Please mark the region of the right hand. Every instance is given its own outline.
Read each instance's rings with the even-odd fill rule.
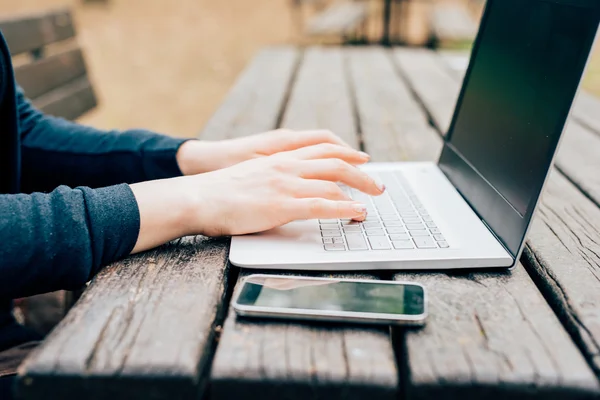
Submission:
[[[212,236],[237,235],[264,231],[296,220],[346,218],[364,220],[366,213],[365,205],[352,200],[335,183],[340,182],[370,195],[381,195],[386,188],[355,166],[368,162],[369,155],[344,146],[331,144],[319,144],[243,162],[231,167],[204,174],[182,178],[187,180],[187,191],[193,193],[195,207],[189,216],[189,228],[191,233]]]

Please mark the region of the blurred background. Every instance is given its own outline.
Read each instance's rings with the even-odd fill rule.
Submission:
[[[77,30],[77,39],[84,51],[88,68],[100,105],[78,120],[101,128],[124,128],[143,127],[176,136],[194,137],[223,100],[236,78],[257,51],[266,45],[336,43],[341,37],[306,36],[306,23],[339,0],[0,0],[0,17],[47,10],[67,6],[73,13]],[[431,10],[439,3],[453,3],[468,12],[476,22],[484,2],[479,0],[414,0],[403,5],[403,23],[393,20],[390,26],[392,36],[402,34],[403,44],[418,46],[428,44],[430,39]],[[358,33],[350,39],[354,45],[381,39],[383,4],[382,0],[367,0],[367,16]],[[584,84],[587,90],[600,96],[600,55],[597,50]],[[441,46],[469,50],[469,40],[460,40],[455,43],[440,43]]]

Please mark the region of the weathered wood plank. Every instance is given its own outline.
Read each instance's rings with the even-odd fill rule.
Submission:
[[[598,356],[600,349],[600,330],[596,321],[597,317],[593,311],[596,307],[600,307],[598,275],[598,262],[594,248],[600,241],[600,237],[595,227],[600,214],[597,204],[600,204],[600,182],[597,177],[598,159],[600,152],[600,138],[575,120],[575,109],[565,133],[556,160],[557,168],[586,195],[583,195],[560,174],[554,173],[549,180],[538,215],[532,226],[525,254],[529,263],[535,272],[534,277],[558,313],[566,327],[576,340],[598,376],[600,373],[600,363]]]
[[[549,395],[560,397],[598,395],[598,383],[580,353],[562,327],[520,264],[512,272],[496,273],[472,273],[463,275],[441,274],[397,274],[397,279],[416,279],[428,281],[428,287],[435,288],[430,298],[431,316],[427,327],[424,331],[406,334],[407,361],[410,368],[408,391],[429,398],[444,393],[457,396],[464,395],[469,385],[479,389],[468,392],[473,395],[501,397],[509,388],[515,394],[543,398]],[[413,55],[413,50],[397,50],[395,55],[399,65],[406,65]],[[431,81],[428,75],[424,73],[408,75],[416,88],[423,87],[417,80]],[[421,63],[436,63],[440,60],[434,53],[420,52]],[[455,97],[460,83],[457,78],[454,83],[448,82],[443,85],[444,90],[452,90]],[[428,91],[415,89],[425,105],[429,108]],[[447,115],[442,103],[434,102],[432,106],[440,108],[437,115]],[[559,259],[554,252],[552,258],[556,264],[568,259],[566,253]],[[579,201],[575,188],[571,186],[570,201]],[[557,250],[541,244],[540,254]],[[543,198],[547,199],[553,195],[549,191]],[[556,180],[552,176],[549,186]],[[530,237],[530,244],[537,241]],[[441,120],[439,125],[444,126],[445,121]]]
[[[396,57],[396,61],[404,78],[426,106],[427,111],[437,129],[445,134],[449,128],[456,102],[458,97],[457,82],[449,78],[448,72],[441,63],[431,61],[437,56],[430,51],[425,49],[406,49],[406,51],[398,54],[404,54],[405,56]]]
[[[80,49],[72,49],[61,53],[17,67],[15,71],[16,80],[23,89],[28,98],[34,99],[52,90],[69,83],[78,78],[83,77],[86,73],[86,68],[82,53]]]
[[[33,102],[35,106],[46,114],[64,118],[70,120],[74,120],[97,105],[96,97],[90,82],[86,76],[84,76],[68,84],[53,90],[40,97],[36,98]]]
[[[328,8],[310,20],[307,29],[308,35],[345,35],[357,29],[360,25],[368,16],[368,4],[365,2],[338,2],[333,4]]]
[[[121,398],[125,399],[196,398],[202,394],[215,345],[215,331],[222,318],[221,314],[227,287],[227,256],[228,240],[213,240],[198,237],[183,239],[158,250],[130,258],[109,267],[99,274],[63,322],[46,341],[39,351],[21,368],[19,382],[23,398],[92,399]],[[277,124],[280,104],[284,99],[299,53],[291,48],[271,49],[257,56],[250,70],[243,75],[223,106],[203,131],[206,137],[217,139],[267,130]],[[256,118],[247,118],[254,110]]]
[[[345,72],[343,50],[339,48],[326,48],[312,47],[305,52],[303,65],[299,71],[282,122],[282,127],[293,129],[322,129],[326,126],[355,148],[359,148],[359,138],[355,119],[353,115],[352,99]]]
[[[310,323],[274,322],[237,318],[231,309],[225,323],[211,374],[212,399],[254,398],[275,399],[363,399],[370,396],[379,399],[397,399],[398,378],[394,355],[388,329]],[[372,279],[373,275],[352,275],[353,278]],[[253,273],[253,271],[245,271],[242,276]],[[335,275],[349,277],[351,275]]]
[[[225,274],[228,240],[213,240],[198,237],[183,239],[153,251],[129,258],[106,268],[96,277],[75,306],[34,355],[29,358],[19,370],[19,387],[22,398],[67,399],[104,399],[108,398],[123,399],[195,398],[202,390],[212,355],[216,321],[220,313],[226,287]]]
[[[598,248],[600,241],[600,210],[597,205],[582,195],[564,176],[555,172],[548,183],[537,218],[531,229],[525,254],[528,262],[534,269],[536,281],[559,314],[561,319],[584,352],[596,374],[600,377],[600,258]]]
[[[71,13],[66,9],[61,9],[48,12],[15,16],[0,19],[0,28],[9,46],[11,54],[14,55],[38,49],[46,45],[71,38],[75,36],[75,30],[73,24]]]
[[[437,135],[411,94],[409,90],[397,77],[393,66],[389,61],[389,55],[380,48],[353,48],[345,51],[350,62],[348,67],[352,87],[356,97],[358,118],[365,147],[371,152],[378,154],[379,161],[420,160],[431,160],[438,157],[441,145],[434,147],[425,144],[436,139]]]
[[[224,101],[224,106],[219,108],[206,125],[199,137],[205,140],[217,140],[240,137],[274,128],[278,123],[282,110],[282,105],[288,93],[289,84],[293,76],[301,53],[293,47],[273,47],[261,51],[243,72]]]
[[[395,399],[397,395],[398,375],[388,329],[359,329],[351,327],[335,327],[319,325],[280,322],[272,323],[254,320],[242,320],[237,318],[234,311],[230,309],[215,358],[211,375],[212,399],[227,399],[239,397],[278,399],[302,399],[317,398],[340,399],[360,399],[370,396],[385,399]],[[313,123],[319,123],[318,127],[339,132],[350,143],[357,144],[357,132],[352,110],[341,50],[312,48],[306,52],[298,73],[282,123],[283,127],[293,129],[314,127]],[[359,276],[365,279],[374,279],[373,275],[364,275]],[[253,272],[245,271],[242,276]]]

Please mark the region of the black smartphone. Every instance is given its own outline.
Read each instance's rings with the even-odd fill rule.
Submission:
[[[427,314],[426,290],[422,285],[411,282],[364,280],[302,277],[288,276],[266,275],[260,274],[246,277],[234,296],[233,307],[239,315],[253,317],[278,318],[378,324],[409,325],[422,325],[425,321]]]

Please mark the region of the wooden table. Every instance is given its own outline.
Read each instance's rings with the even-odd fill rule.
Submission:
[[[598,398],[600,394],[600,217],[600,103],[586,94],[578,100],[521,262],[513,271],[411,272],[364,273],[363,278],[412,280],[424,283],[430,291],[430,317],[424,330],[413,330],[238,320],[227,304],[240,275],[248,273],[227,265],[228,239],[186,238],[110,266],[99,274],[63,322],[20,370],[19,390],[24,399],[246,399],[406,399],[469,398],[482,399],[523,398],[549,399]],[[225,139],[277,128],[330,128],[347,141],[370,152],[374,161],[435,160],[451,117],[463,71],[445,55],[417,49],[348,48],[281,48],[264,49],[251,63],[200,136],[205,139]]]

